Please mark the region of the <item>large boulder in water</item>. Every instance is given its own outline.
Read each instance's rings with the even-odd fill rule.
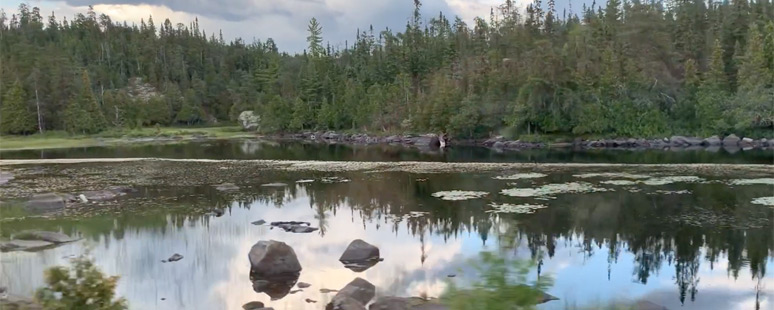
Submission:
[[[326,306],[326,310],[340,310],[361,309],[365,309],[365,307],[375,295],[375,286],[369,282],[359,277],[349,283],[336,294],[330,303]]]
[[[722,141],[717,135],[709,137],[705,139],[704,138],[703,144],[709,146],[716,146],[721,145]]]
[[[239,116],[238,119],[243,129],[249,131],[254,131],[258,129],[260,122],[260,117],[252,111],[242,111]]]
[[[266,276],[297,274],[302,270],[302,268],[293,249],[283,242],[272,240],[266,241],[259,241],[252,247],[248,255],[251,266],[251,274]]]
[[[372,261],[378,261],[380,257],[380,252],[378,248],[360,239],[356,239],[349,244],[347,248],[341,256],[339,260],[344,263],[352,263]]]

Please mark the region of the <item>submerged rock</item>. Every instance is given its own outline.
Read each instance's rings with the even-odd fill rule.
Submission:
[[[56,211],[66,208],[69,201],[73,201],[76,199],[71,195],[55,193],[45,193],[41,194],[35,194],[31,199],[27,201],[26,206],[29,209],[33,211],[47,212],[48,211]]]
[[[176,253],[171,256],[171,257],[166,260],[169,262],[173,262],[178,261],[184,258],[183,256],[177,253]]]
[[[252,301],[243,305],[242,308],[245,310],[256,310],[264,308],[264,304],[262,302],[258,301]]]
[[[252,270],[251,271],[250,278],[253,290],[257,293],[264,293],[269,296],[273,300],[277,300],[282,298],[291,293],[291,289],[295,286],[296,281],[298,280],[299,274],[295,273],[272,275],[268,275],[256,273]]]
[[[248,255],[251,266],[251,274],[269,276],[295,274],[296,279],[302,268],[293,249],[283,242],[272,240],[266,241],[259,241],[252,247]]]
[[[311,284],[303,282],[298,282],[297,285],[298,287],[304,289],[302,288],[307,288],[311,286]]]
[[[37,251],[46,249],[54,247],[57,245],[56,243],[38,240],[10,240],[12,241],[0,243],[0,251],[4,252],[19,251]]]
[[[14,234],[13,237],[14,239],[25,240],[31,240],[44,241],[54,243],[63,243],[72,242],[78,240],[67,235],[61,233],[48,231],[34,231],[30,230],[28,231],[24,231]]]
[[[219,191],[226,192],[238,191],[240,188],[234,184],[232,183],[224,183],[220,184],[214,185],[215,189]]]
[[[313,232],[318,230],[318,228],[310,226],[310,223],[304,222],[288,221],[290,222],[272,222],[271,225],[273,227],[277,227],[282,229],[286,232],[301,233],[308,233]]]
[[[266,223],[266,221],[261,219],[262,220],[259,220],[251,222],[252,225],[262,225]]]

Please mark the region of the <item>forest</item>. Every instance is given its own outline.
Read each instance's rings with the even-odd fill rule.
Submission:
[[[676,0],[664,1],[614,0],[558,13],[554,0],[537,0],[523,8],[508,0],[469,24],[458,17],[420,15],[421,1],[413,0],[414,12],[403,29],[352,29],[356,40],[333,45],[324,41],[324,26],[312,17],[308,25],[307,49],[302,53],[285,53],[269,38],[248,43],[238,38],[227,43],[221,33],[200,29],[197,20],[174,24],[168,18],[158,25],[150,15],[138,25],[114,21],[91,10],[73,17],[44,16],[40,9],[21,3],[16,13],[0,13],[0,131],[6,134],[30,134],[57,130],[86,135],[114,128],[134,128],[144,126],[201,126],[235,122],[241,111],[254,110],[261,118],[261,132],[297,132],[309,130],[348,130],[370,132],[436,132],[458,137],[484,137],[508,132],[517,135],[552,134],[586,136],[656,137],[672,134],[695,135],[771,133],[774,128],[774,2],[769,0],[749,1]]]

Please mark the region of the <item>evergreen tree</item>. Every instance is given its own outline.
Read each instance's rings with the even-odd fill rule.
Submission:
[[[21,84],[17,79],[6,92],[3,97],[2,107],[0,109],[0,132],[12,134],[26,134],[34,132],[37,126],[34,114],[30,111],[26,102],[26,97]]]

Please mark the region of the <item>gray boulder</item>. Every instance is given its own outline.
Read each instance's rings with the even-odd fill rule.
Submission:
[[[70,201],[74,201],[75,197],[70,195],[54,193],[44,193],[42,194],[35,194],[31,199],[27,201],[26,206],[29,210],[42,212],[51,211],[57,211],[65,208]]]
[[[252,111],[242,111],[239,116],[238,119],[243,129],[249,131],[253,131],[258,129],[260,122],[260,117]]]
[[[753,145],[754,140],[746,137],[739,141],[739,146],[743,148],[748,148],[753,146],[754,144]]]
[[[34,231],[31,230],[27,231],[22,231],[13,235],[13,239],[26,240],[30,240],[43,241],[53,243],[65,243],[74,241],[79,240],[71,237],[61,233],[48,231]]]
[[[730,135],[725,137],[722,141],[722,145],[725,146],[738,146],[740,139],[739,137],[733,134]]]
[[[295,253],[293,249],[283,242],[270,240],[268,241],[259,241],[252,247],[248,255],[251,266],[251,274],[270,276],[292,274],[298,274],[302,269]]]
[[[694,137],[676,136],[672,136],[669,141],[670,145],[673,146],[689,146],[700,145],[703,141],[700,139]]]
[[[437,135],[432,134],[428,134],[426,135],[420,136],[413,139],[414,143],[413,144],[418,146],[431,147],[440,147],[440,141]]]
[[[508,145],[505,142],[501,141],[497,141],[492,144],[492,147],[498,149],[502,149],[506,147]]]
[[[716,135],[704,139],[703,144],[709,146],[717,146],[722,144],[722,140]]]
[[[326,310],[346,310],[365,309],[365,307],[375,295],[375,286],[369,282],[359,277],[349,283],[336,294],[330,303],[326,306]]]
[[[344,263],[353,262],[361,262],[368,261],[379,260],[380,256],[380,252],[378,248],[360,239],[357,239],[352,241],[344,252],[341,256],[339,260]]]

